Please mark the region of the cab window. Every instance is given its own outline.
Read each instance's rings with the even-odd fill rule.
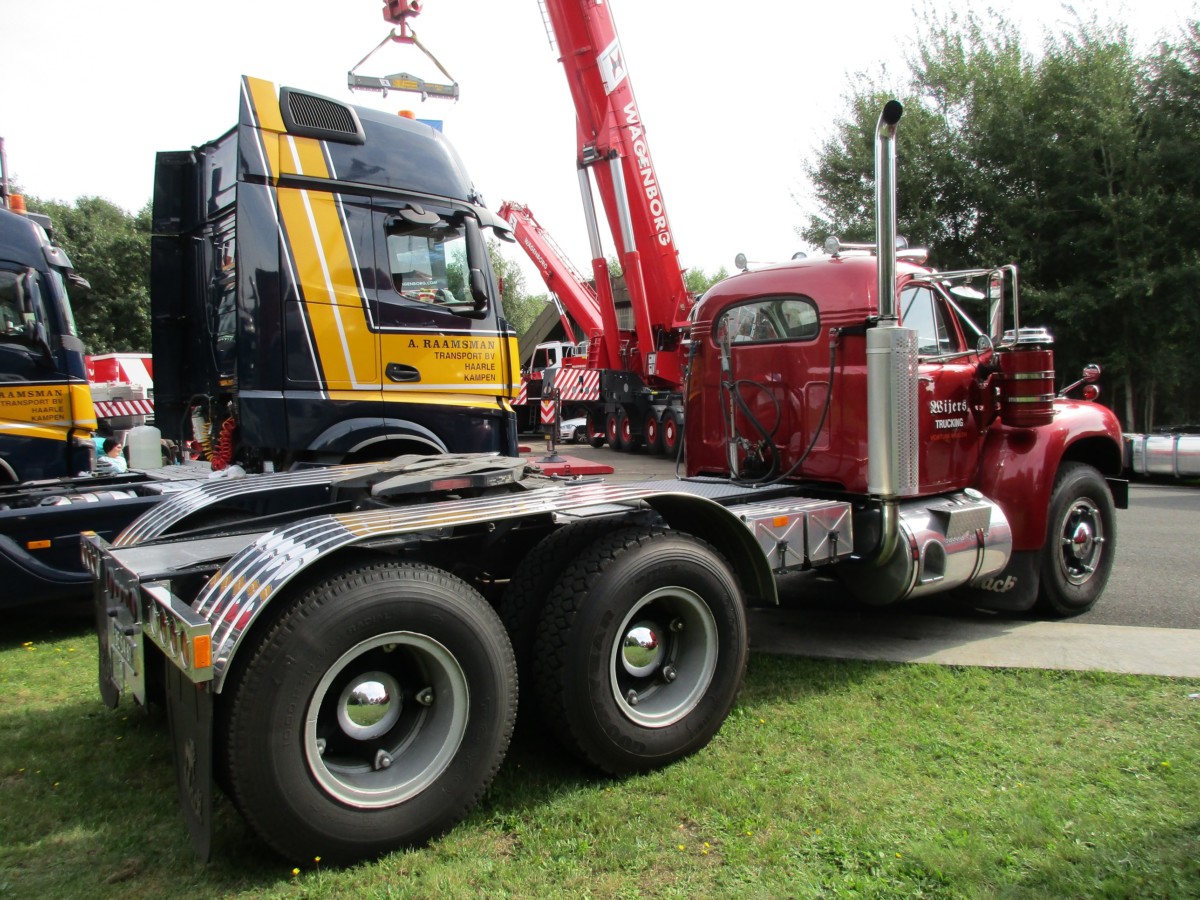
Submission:
[[[922,356],[936,356],[957,353],[963,350],[958,332],[950,323],[943,302],[929,286],[922,285],[906,287],[900,294],[901,324],[918,332],[918,353]]]
[[[819,317],[815,304],[806,298],[792,297],[760,298],[731,307],[720,315],[714,325],[714,334],[718,344],[727,336],[731,343],[759,343],[777,341],[810,340],[819,334]]]
[[[23,282],[21,273],[6,271],[0,271],[0,334],[7,335],[19,335],[24,333],[24,317],[22,313]]]
[[[389,228],[386,238],[390,273],[394,290],[406,301],[434,304],[449,307],[468,306],[472,303],[465,281],[467,252],[466,241],[461,229],[452,228],[440,219],[432,228],[396,223]]]

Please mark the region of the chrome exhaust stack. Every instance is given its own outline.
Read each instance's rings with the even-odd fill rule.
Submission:
[[[869,561],[877,565],[889,559],[896,547],[899,530],[898,500],[918,491],[918,460],[917,331],[899,326],[896,284],[896,129],[904,108],[896,99],[884,105],[877,125],[875,158],[878,279],[878,321],[867,331],[868,425],[868,492],[883,502],[883,516],[879,545]]]

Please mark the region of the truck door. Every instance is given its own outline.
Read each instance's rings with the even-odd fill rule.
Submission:
[[[778,471],[788,467],[812,441],[828,394],[828,352],[823,344],[818,347],[816,339],[820,333],[819,312],[814,301],[802,295],[772,294],[756,297],[725,309],[714,324],[714,338],[718,345],[728,339],[736,397],[725,399],[735,402],[738,435],[776,447]],[[823,427],[813,449],[823,451],[829,448],[828,429]]]
[[[981,443],[980,430],[971,408],[971,384],[977,368],[975,354],[969,351],[956,319],[942,295],[930,285],[909,285],[900,294],[900,307],[903,325],[917,330],[920,361],[918,395],[920,444],[919,455],[919,479],[922,492],[957,489],[971,484],[978,466]]]
[[[491,296],[485,310],[478,309],[470,286],[470,270],[477,267],[490,272],[477,223],[463,212],[411,203],[376,201],[374,206],[377,287],[373,309],[374,324],[380,333],[380,368],[385,399],[401,402],[430,402],[462,406],[477,403],[495,408],[498,396],[513,396],[511,365],[498,324],[499,302]],[[471,228],[478,246],[471,250]]]

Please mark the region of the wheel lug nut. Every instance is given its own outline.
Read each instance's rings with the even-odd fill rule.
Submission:
[[[419,704],[427,707],[432,705],[434,698],[432,687],[426,687],[417,694],[415,698]]]
[[[676,618],[671,621],[669,627],[670,631],[677,633],[685,629],[685,624],[682,618]]]
[[[639,700],[637,692],[631,689],[626,693],[626,701],[631,706],[636,706]]]
[[[389,768],[392,763],[392,758],[384,750],[379,750],[375,756],[374,767],[377,770]]]
[[[668,666],[663,667],[662,674],[663,680],[670,683],[677,679],[677,671],[674,666]]]

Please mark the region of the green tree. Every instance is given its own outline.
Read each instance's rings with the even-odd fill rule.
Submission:
[[[1154,353],[1145,354],[1151,364],[1154,390],[1142,392],[1139,413],[1145,422],[1169,424],[1200,423],[1200,393],[1191,358],[1196,334],[1200,334],[1200,308],[1195,301],[1195,286],[1200,278],[1200,175],[1195,166],[1196,135],[1200,125],[1200,24],[1193,22],[1176,41],[1163,44],[1147,64],[1145,88],[1149,100],[1145,117],[1145,141],[1148,146],[1145,195],[1156,204],[1157,233],[1143,265],[1150,279],[1144,314],[1155,313]]]
[[[149,352],[151,344],[149,288],[150,234],[151,213],[149,203],[134,216],[107,200],[97,197],[80,197],[71,205],[29,197],[28,204],[30,209],[50,216],[54,224],[55,237],[70,257],[77,271],[91,283],[90,291],[75,290],[71,297],[76,323],[88,353],[123,352]]]
[[[924,23],[901,95],[905,108],[899,145],[898,219],[900,231],[931,250],[931,263],[946,269],[1015,261],[1021,265],[1023,324],[1047,324],[1055,334],[1057,368],[1065,381],[1086,361],[1103,364],[1112,401],[1119,390],[1127,428],[1153,425],[1155,396],[1171,397],[1171,419],[1190,413],[1197,385],[1187,356],[1198,315],[1186,299],[1200,253],[1200,196],[1190,159],[1200,121],[1197,74],[1200,55],[1195,27],[1177,46],[1164,45],[1155,60],[1137,59],[1125,28],[1079,19],[1061,35],[1046,35],[1039,55],[1027,53],[1010,23],[994,13]],[[820,210],[800,233],[817,245],[831,232],[856,240],[873,237],[873,136],[876,117],[886,94],[876,81],[865,81],[851,93],[850,111],[809,168]]]
[[[702,294],[715,284],[729,277],[727,269],[723,266],[710,275],[699,268],[693,268],[685,271],[685,284],[688,292],[693,295],[698,296]]]
[[[505,316],[518,335],[523,335],[533,323],[549,299],[547,295],[529,295],[525,289],[525,277],[518,262],[504,256],[500,249],[499,241],[489,240],[487,245],[490,261],[494,272],[501,285],[501,301]]]

